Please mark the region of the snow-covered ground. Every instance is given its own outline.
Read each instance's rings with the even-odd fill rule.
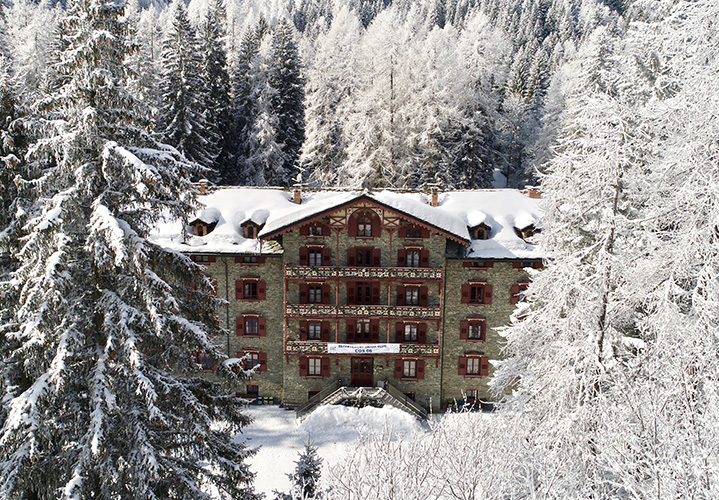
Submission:
[[[427,432],[426,427],[413,417],[395,408],[387,407],[381,409],[370,407],[360,409],[341,406],[323,406],[311,414],[301,423],[295,419],[295,411],[286,411],[276,406],[250,406],[246,413],[254,419],[253,423],[244,429],[242,434],[236,436],[237,441],[245,441],[250,448],[259,448],[257,454],[250,459],[251,469],[256,473],[255,484],[256,491],[266,493],[268,499],[274,498],[273,491],[289,491],[290,482],[286,475],[293,471],[299,453],[309,440],[317,447],[319,456],[323,458],[324,470],[336,462],[345,453],[352,448],[362,436],[374,431],[382,432],[386,429],[391,431],[395,436]]]

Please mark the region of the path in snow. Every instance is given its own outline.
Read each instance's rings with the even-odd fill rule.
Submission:
[[[295,411],[286,411],[276,406],[250,406],[246,412],[255,421],[236,437],[236,441],[245,441],[250,448],[259,448],[258,453],[249,460],[252,471],[256,473],[255,484],[256,491],[266,493],[268,500],[274,499],[273,490],[289,491],[290,482],[286,475],[293,471],[300,452],[309,439],[318,449],[318,454],[324,459],[323,468],[338,461],[346,451],[352,448],[359,437],[374,431],[379,432],[390,428],[395,435],[403,435],[426,431],[422,424],[413,417],[397,409],[389,407],[381,408],[366,407],[360,409],[342,406],[323,406],[311,414],[301,424],[295,420]]]

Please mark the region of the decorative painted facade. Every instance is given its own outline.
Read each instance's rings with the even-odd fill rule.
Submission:
[[[290,192],[273,189],[227,188],[199,198],[208,207],[186,228],[196,234],[182,243],[180,228],[169,224],[158,229],[155,242],[184,252],[205,266],[217,286],[218,295],[228,302],[219,315],[229,333],[218,342],[231,358],[247,355],[249,364],[260,364],[257,372],[237,393],[248,397],[263,396],[296,408],[333,383],[345,386],[392,386],[425,408],[437,411],[450,400],[492,401],[487,384],[493,369],[492,360],[500,359],[502,340],[495,329],[507,324],[528,278],[527,269],[541,267],[541,258],[528,235],[540,230],[537,200],[513,190],[418,193],[326,191]],[[197,358],[207,372],[212,371],[212,361]]]

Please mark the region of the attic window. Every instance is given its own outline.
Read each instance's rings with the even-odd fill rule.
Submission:
[[[372,237],[372,222],[369,217],[361,217],[358,221],[357,232],[357,236],[362,237]]]
[[[207,226],[203,223],[199,223],[194,226],[195,237],[196,236],[205,236],[207,233]]]
[[[526,241],[530,239],[537,234],[541,233],[541,230],[532,224],[521,229],[515,228],[515,233],[524,240]]]
[[[489,235],[491,230],[491,228],[487,225],[483,223],[469,229],[473,240],[485,240],[489,239]]]
[[[323,236],[323,227],[320,225],[313,225],[308,228],[309,237],[310,236]]]
[[[207,235],[215,229],[217,222],[208,223],[200,219],[196,219],[188,224],[191,228],[192,232],[195,236],[202,237]]]
[[[244,234],[243,234],[246,239],[255,239],[257,238],[258,230],[258,226],[252,223],[249,223],[244,226],[243,230]]]

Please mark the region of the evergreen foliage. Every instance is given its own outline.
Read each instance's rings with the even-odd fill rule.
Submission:
[[[19,197],[29,205],[17,270],[1,288],[15,300],[4,306],[0,351],[0,385],[3,391],[0,419],[0,496],[7,499],[152,498],[202,499],[211,498],[255,498],[250,485],[252,476],[243,460],[251,453],[231,440],[246,420],[232,396],[222,396],[214,383],[194,376],[197,368],[191,353],[204,352],[223,360],[212,340],[218,303],[200,268],[184,256],[163,250],[144,238],[163,212],[181,218],[191,206],[189,176],[196,168],[171,147],[157,142],[147,133],[147,109],[127,90],[130,73],[124,61],[135,47],[125,37],[127,28],[121,18],[125,4],[100,0],[80,0],[70,3],[62,22],[67,38],[57,69],[63,85],[33,105],[29,129],[38,137],[27,153],[39,176],[19,180]],[[223,363],[219,371],[235,376]]]
[[[276,496],[276,500],[320,500],[323,496],[319,486],[321,476],[322,460],[317,453],[317,448],[308,442],[303,450],[300,454],[293,473],[287,475],[293,484],[290,493],[285,493],[275,492]]]

